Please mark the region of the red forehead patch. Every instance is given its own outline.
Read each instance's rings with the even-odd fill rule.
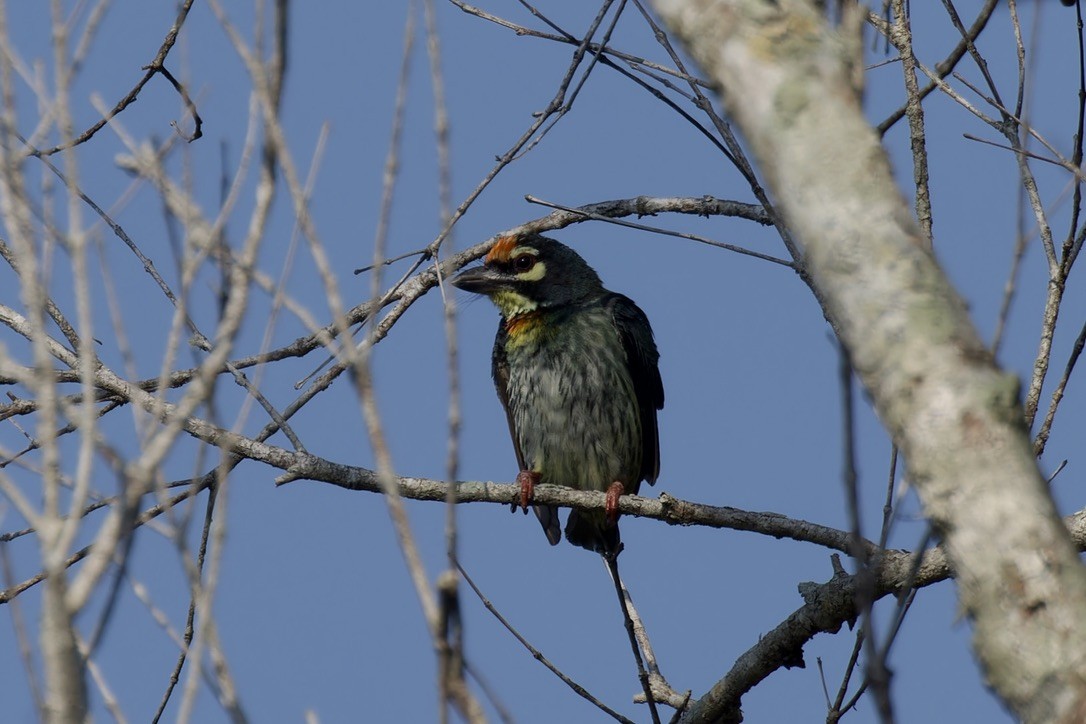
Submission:
[[[506,236],[498,239],[485,257],[485,263],[507,261],[517,244],[517,239],[513,236]]]

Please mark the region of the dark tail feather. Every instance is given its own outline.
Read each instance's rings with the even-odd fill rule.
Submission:
[[[618,526],[608,524],[604,514],[600,512],[586,512],[571,510],[565,529],[565,536],[571,544],[605,555],[617,553],[621,546],[619,530]]]
[[[547,538],[551,545],[557,545],[561,539],[561,531],[557,508],[552,506],[535,505],[533,508],[543,528]]]

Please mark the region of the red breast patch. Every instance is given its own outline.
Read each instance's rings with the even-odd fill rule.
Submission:
[[[527,312],[515,316],[505,322],[505,327],[507,334],[511,337],[515,338],[525,333],[530,331],[541,323],[541,314],[538,312]]]

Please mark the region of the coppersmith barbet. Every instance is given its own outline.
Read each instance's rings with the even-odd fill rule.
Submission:
[[[480,266],[465,270],[450,281],[460,289],[489,296],[502,315],[492,353],[492,373],[500,402],[505,410],[520,472],[521,506],[526,510],[537,482],[608,493],[605,512],[571,511],[565,528],[566,539],[572,544],[610,556],[622,550],[617,522],[619,495],[637,494],[642,479],[654,484],[660,471],[657,411],[663,407],[664,395],[658,364],[659,355],[647,316],[629,297],[605,289],[597,273],[572,248],[540,235],[499,238]],[[534,508],[551,545],[561,540],[556,508],[537,504]]]

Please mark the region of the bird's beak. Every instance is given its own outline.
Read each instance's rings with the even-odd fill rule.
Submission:
[[[488,295],[492,293],[505,285],[507,281],[503,276],[485,266],[477,266],[462,271],[450,280],[451,284],[460,289],[474,293]]]

